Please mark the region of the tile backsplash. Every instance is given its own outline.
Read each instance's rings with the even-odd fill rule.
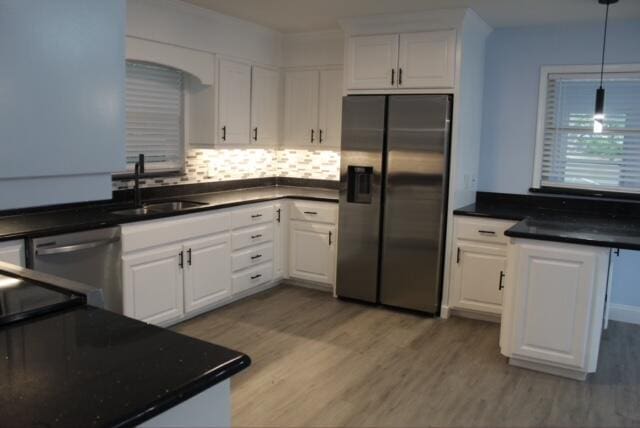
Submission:
[[[141,180],[141,187],[151,187],[243,179],[281,176],[286,177],[333,180],[339,180],[340,157],[339,151],[328,150],[281,149],[259,148],[243,148],[239,149],[190,149],[186,155],[185,175],[148,178]],[[133,180],[113,180],[113,190],[121,190],[133,187]]]

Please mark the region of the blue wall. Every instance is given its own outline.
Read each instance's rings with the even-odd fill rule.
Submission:
[[[500,29],[493,32],[489,38],[487,48],[483,118],[483,134],[480,159],[479,190],[510,193],[527,193],[532,181],[540,71],[541,65],[586,64],[599,64],[602,35],[602,24],[582,24],[543,26]],[[622,252],[615,265],[612,298],[613,302],[640,307],[640,252]],[[607,50],[607,63],[640,63],[640,22],[613,22],[610,28]]]

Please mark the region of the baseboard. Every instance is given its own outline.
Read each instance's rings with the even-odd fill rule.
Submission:
[[[619,304],[611,303],[610,305],[609,320],[617,321],[634,324],[640,324],[640,306],[635,306]]]
[[[282,280],[282,283],[285,284],[307,288],[322,291],[329,292],[333,292],[333,287],[329,284],[320,283],[312,281],[304,280],[293,278],[287,278]]]

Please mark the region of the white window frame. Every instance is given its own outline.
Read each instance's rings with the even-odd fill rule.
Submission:
[[[600,73],[601,65],[560,65],[558,66],[542,66],[540,74],[536,134],[534,160],[532,184],[532,189],[544,189],[541,185],[542,167],[542,160],[544,141],[544,132],[547,96],[547,88],[548,76],[551,74],[559,74]],[[640,64],[614,64],[610,65],[605,65],[604,71],[606,80],[606,73],[621,73],[625,72],[636,73],[640,73]],[[599,193],[618,193],[618,191],[606,190],[599,188],[574,187],[568,185],[557,187],[562,188],[566,188],[568,192],[575,191],[591,191]],[[620,190],[619,193],[626,193],[631,193],[627,190]],[[595,91],[594,93],[594,109],[595,107]]]

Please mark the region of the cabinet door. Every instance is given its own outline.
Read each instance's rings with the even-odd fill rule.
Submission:
[[[504,282],[504,274],[506,270],[506,249],[497,249],[491,246],[464,242],[459,242],[457,246],[456,263],[454,267],[454,279],[453,290],[454,298],[453,307],[474,310],[483,312],[500,314],[502,306],[502,289]]]
[[[347,79],[347,89],[385,89],[397,87],[398,45],[398,34],[391,35],[363,36],[351,37],[348,42]]]
[[[291,71],[286,73],[285,78],[285,144],[291,146],[296,146],[314,144],[318,142],[318,134],[317,128],[318,122],[318,105],[319,75],[318,71]]]
[[[335,227],[331,225],[296,221],[290,221],[290,276],[292,277],[324,283],[332,285],[334,281],[335,251]]]
[[[280,278],[285,277],[287,259],[286,255],[288,254],[287,228],[288,210],[287,211],[288,204],[285,202],[278,202],[274,204],[274,251],[273,255],[274,267],[274,278]]]
[[[207,306],[229,296],[231,292],[231,262],[230,235],[226,233],[189,241],[184,243],[185,261],[185,282],[184,286],[185,304],[185,311],[188,313]]]
[[[244,63],[221,59],[219,63],[218,112],[218,142],[224,144],[249,144],[250,136],[251,70],[251,66]]]
[[[455,54],[456,30],[400,34],[400,41],[398,87],[403,88],[448,88],[454,86]]]
[[[25,254],[24,241],[21,240],[17,241],[0,242],[0,261],[10,263],[21,267],[25,267]]]
[[[274,146],[278,144],[279,100],[280,74],[275,70],[254,66],[252,72],[251,105],[251,142],[254,143]]]
[[[514,281],[508,281],[508,285],[514,284],[515,290],[513,301],[513,356],[520,356],[582,369],[586,369],[586,360],[597,273],[597,255],[588,249],[582,250],[575,246],[563,247],[528,243],[518,245],[517,264]],[[602,327],[599,321],[598,328]]]
[[[180,318],[183,313],[183,287],[182,248],[182,244],[170,244],[150,250],[123,256],[123,285],[124,315],[153,324],[167,324]]]
[[[342,91],[342,70],[327,70],[320,72],[319,111],[319,131],[318,140],[319,146],[334,147],[340,147],[341,131]]]

